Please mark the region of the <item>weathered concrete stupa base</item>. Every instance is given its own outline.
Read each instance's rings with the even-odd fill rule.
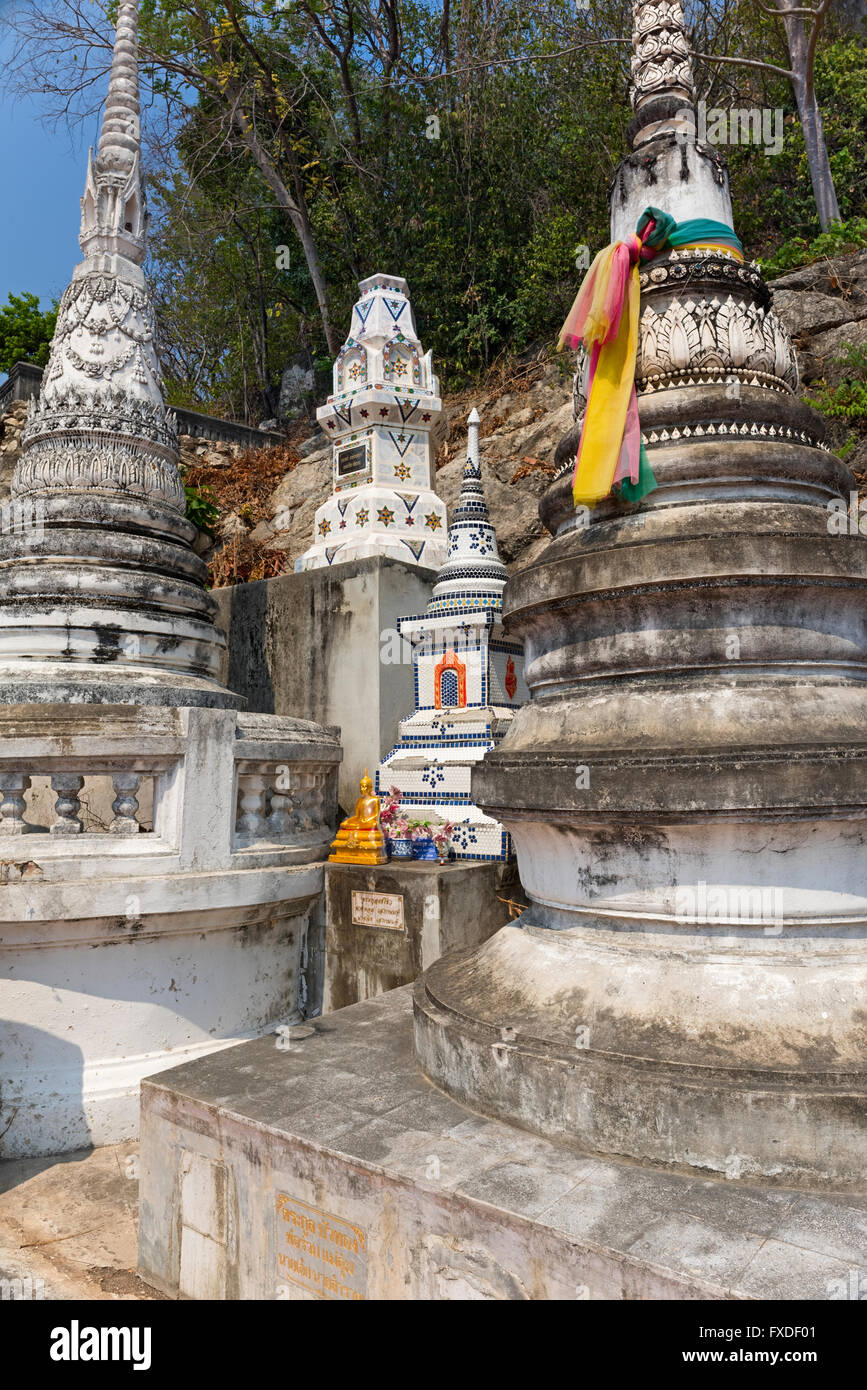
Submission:
[[[246,703],[243,697],[211,681],[179,673],[168,679],[155,674],[148,678],[141,670],[115,662],[108,668],[99,664],[77,663],[73,671],[59,670],[56,665],[33,662],[26,682],[11,675],[7,680],[0,671],[0,704],[26,710],[30,704],[130,704],[167,707],[199,707],[219,709],[242,709]]]
[[[0,1053],[0,1157],[53,1154],[137,1137],[140,1079],[154,1071],[301,1018],[307,1001],[309,928],[324,886],[322,862],[333,834],[339,749],[335,732],[300,720],[207,709],[43,704],[0,708]]]
[[[436,963],[417,988],[414,1024],[420,1061],[430,1079],[467,1105],[585,1149],[732,1179],[839,1192],[867,1187],[867,547],[861,537],[833,535],[829,508],[845,509],[854,480],[824,445],[821,421],[796,396],[798,365],[758,269],[712,234],[643,263],[635,382],[642,435],[658,486],[634,506],[609,497],[590,512],[573,507],[570,476],[586,403],[578,390],[575,426],[557,450],[563,471],[543,497],[539,513],[555,537],[539,560],[510,581],[503,599],[507,634],[523,639],[530,699],[472,777],[473,798],[512,834],[530,909],[471,955]],[[731,236],[732,216],[725,168],[717,153],[696,143],[689,47],[680,4],[635,3],[632,152],[620,165],[611,190],[612,237],[627,238],[648,204],[684,222],[709,218]]]

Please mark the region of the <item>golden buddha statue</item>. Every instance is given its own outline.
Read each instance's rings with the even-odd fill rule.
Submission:
[[[330,862],[373,865],[386,863],[388,858],[385,846],[385,837],[380,822],[380,798],[374,794],[372,781],[366,769],[360,784],[361,795],[356,805],[354,814],[343,821],[331,846]]]

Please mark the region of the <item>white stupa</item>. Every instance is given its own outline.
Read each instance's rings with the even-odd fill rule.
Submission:
[[[471,803],[470,782],[473,765],[502,740],[517,708],[528,698],[523,672],[523,648],[503,637],[502,595],[507,575],[499,554],[483,491],[478,446],[479,415],[474,408],[468,420],[468,448],[460,498],[448,531],[448,557],[440,570],[426,614],[398,620],[401,636],[412,642],[417,710],[400,724],[398,742],[378,770],[378,789],[382,794],[397,786],[401,794],[401,807],[410,819],[453,822],[456,827],[451,844],[458,858],[491,860],[512,858],[511,838],[499,823]]]
[[[296,561],[295,570],[308,570],[381,554],[432,570],[439,567],[446,555],[446,507],[433,489],[436,437],[442,410],[438,379],[433,371],[431,353],[424,354],[416,331],[406,280],[378,273],[360,282],[361,295],[353,309],[350,331],[333,367],[333,393],[316,413],[321,426],[333,443],[333,493],[315,514],[313,545]]]

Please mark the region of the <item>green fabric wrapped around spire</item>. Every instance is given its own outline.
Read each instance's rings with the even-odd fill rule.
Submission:
[[[655,207],[647,207],[641,216],[636,227],[636,233],[640,238],[649,221],[656,223],[649,235],[643,239],[645,245],[656,250],[666,245],[676,247],[705,242],[713,242],[728,246],[743,255],[743,246],[733,229],[725,224],[707,219],[692,219],[679,223],[670,215]]]

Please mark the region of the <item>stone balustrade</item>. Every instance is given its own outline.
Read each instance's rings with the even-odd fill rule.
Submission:
[[[0,706],[0,983],[4,987],[0,1024],[0,1158],[59,1152],[136,1137],[140,1078],[300,1018],[321,999],[324,865],[337,820],[337,770],[342,755],[336,730],[281,716],[246,715],[223,707],[35,703]]]
[[[99,853],[99,843],[116,859],[119,840],[128,842],[131,855],[147,850],[147,841],[165,851],[177,850],[182,860],[200,857],[197,841],[217,815],[224,863],[237,853],[256,848],[298,852],[292,858],[323,859],[337,820],[337,774],[340,752],[336,737],[303,720],[212,710],[184,710],[143,707],[49,705],[28,708],[27,734],[22,731],[22,706],[0,707],[0,861],[15,857],[2,846],[28,836],[55,847],[48,853],[55,862],[87,841],[91,853]],[[214,756],[200,756],[203,740]]]
[[[279,842],[306,835],[321,833],[327,829],[327,810],[330,800],[328,784],[329,774],[314,764],[302,764],[292,767],[283,763],[252,762],[245,760],[238,763],[238,786],[236,832],[239,839],[252,842],[263,840]]]
[[[103,819],[92,804],[100,798],[102,787],[91,789],[95,780],[87,771],[52,771],[50,765],[45,769],[32,765],[29,771],[0,766],[0,835],[49,834],[56,836],[76,836],[83,833],[108,833],[118,835],[136,835],[153,831],[140,821],[140,802],[143,781],[150,784],[152,796],[155,778],[139,771],[117,770],[109,774],[113,796],[110,802],[109,819]],[[47,772],[53,803],[53,819],[50,825],[35,823],[29,804],[35,778],[42,769]]]

